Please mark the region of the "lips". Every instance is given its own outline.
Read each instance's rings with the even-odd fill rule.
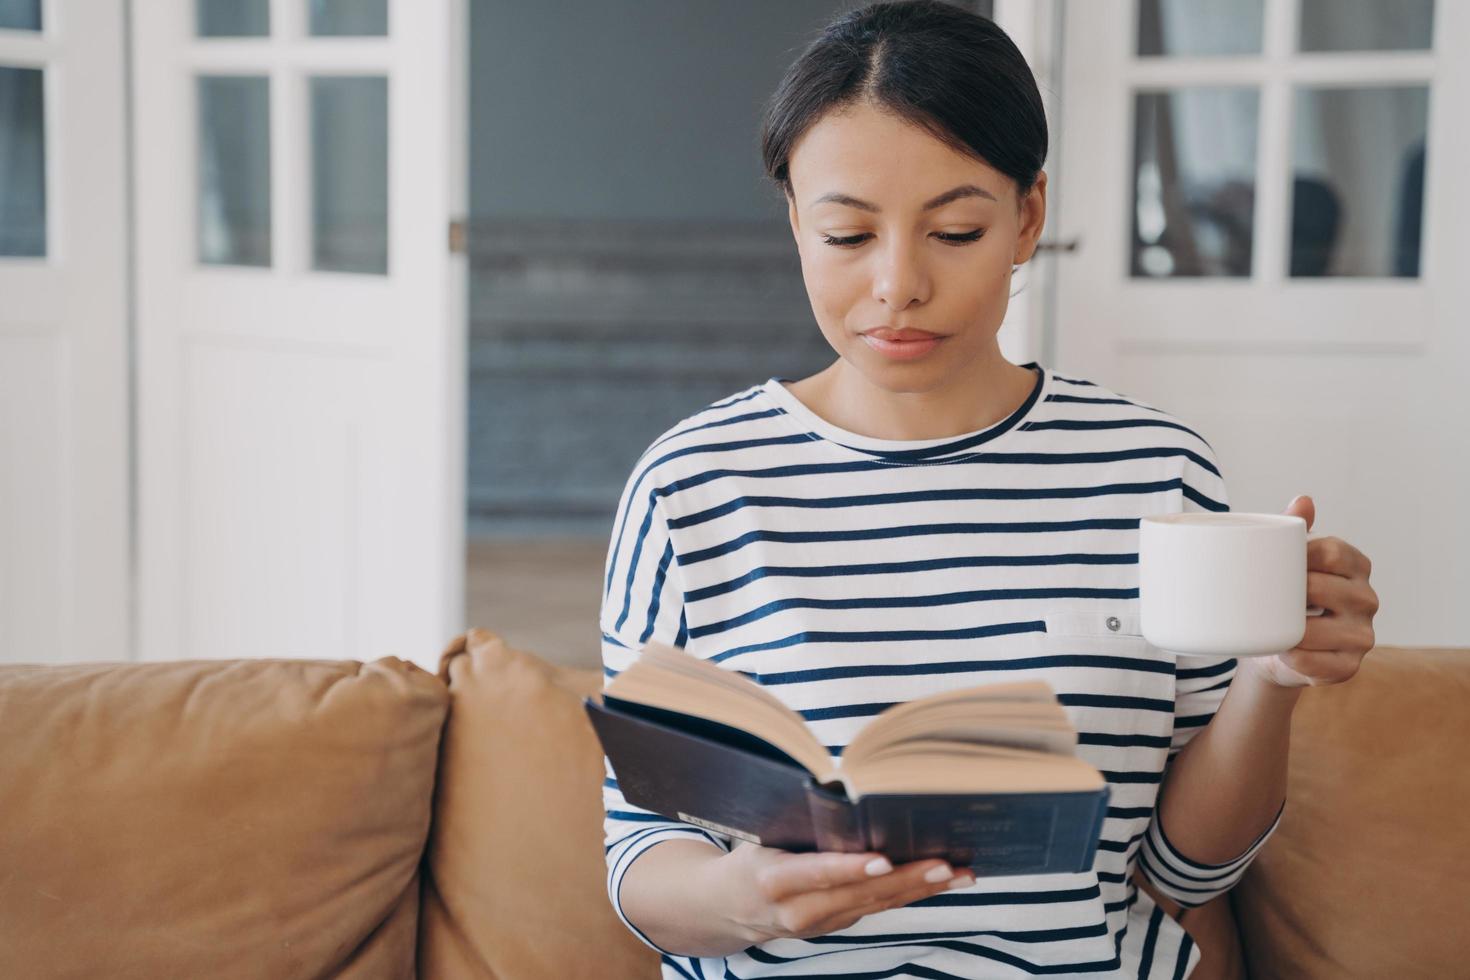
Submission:
[[[881,327],[864,331],[864,335],[891,342],[907,342],[937,339],[941,335],[913,328],[896,329],[887,327]]]

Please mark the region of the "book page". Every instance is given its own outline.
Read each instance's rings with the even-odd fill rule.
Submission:
[[[1106,778],[1095,767],[1077,757],[998,746],[982,746],[948,742],[933,741],[908,743],[871,756],[845,773],[845,784],[852,799],[876,793],[915,793],[960,794],[1091,791],[1104,787]]]
[[[772,744],[801,764],[822,782],[837,779],[831,755],[812,732],[803,718],[758,684],[740,674],[683,651],[651,642],[634,662],[606,685],[605,692],[616,697],[707,719],[744,730]]]
[[[999,731],[1015,733],[1000,740],[1010,744],[1039,747],[1070,755],[1075,751],[1076,737],[1071,722],[1048,683],[1039,680],[967,687],[921,698],[889,707],[866,724],[844,751],[844,759],[852,766],[883,745],[919,736],[933,736],[939,733],[969,741],[988,741],[987,732]]]

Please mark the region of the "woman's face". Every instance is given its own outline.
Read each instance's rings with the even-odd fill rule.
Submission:
[[[825,115],[800,138],[788,159],[793,194],[789,214],[812,307],[822,333],[841,358],[874,385],[895,392],[935,391],[968,380],[1000,357],[995,337],[1007,309],[1012,268],[1031,258],[1044,221],[1046,176],[1043,171],[1026,200],[1018,202],[1013,180],[986,164],[952,149],[923,130],[862,102]],[[885,340],[872,331],[923,330],[929,339]]]

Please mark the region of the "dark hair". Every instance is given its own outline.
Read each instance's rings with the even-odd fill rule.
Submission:
[[[793,195],[789,174],[789,156],[800,137],[827,113],[864,100],[922,128],[957,151],[978,158],[1014,180],[1019,201],[1031,190],[1047,154],[1048,132],[1042,101],[1032,72],[1009,36],[990,19],[937,0],[874,3],[846,14],[829,24],[787,71],[766,106],[761,131],[761,151],[767,176],[789,197]]]

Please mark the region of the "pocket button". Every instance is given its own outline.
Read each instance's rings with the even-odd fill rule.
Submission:
[[[1121,625],[1119,618],[1115,616],[1110,616],[1106,621],[1107,628],[1111,631],[1116,632],[1118,631]]]

